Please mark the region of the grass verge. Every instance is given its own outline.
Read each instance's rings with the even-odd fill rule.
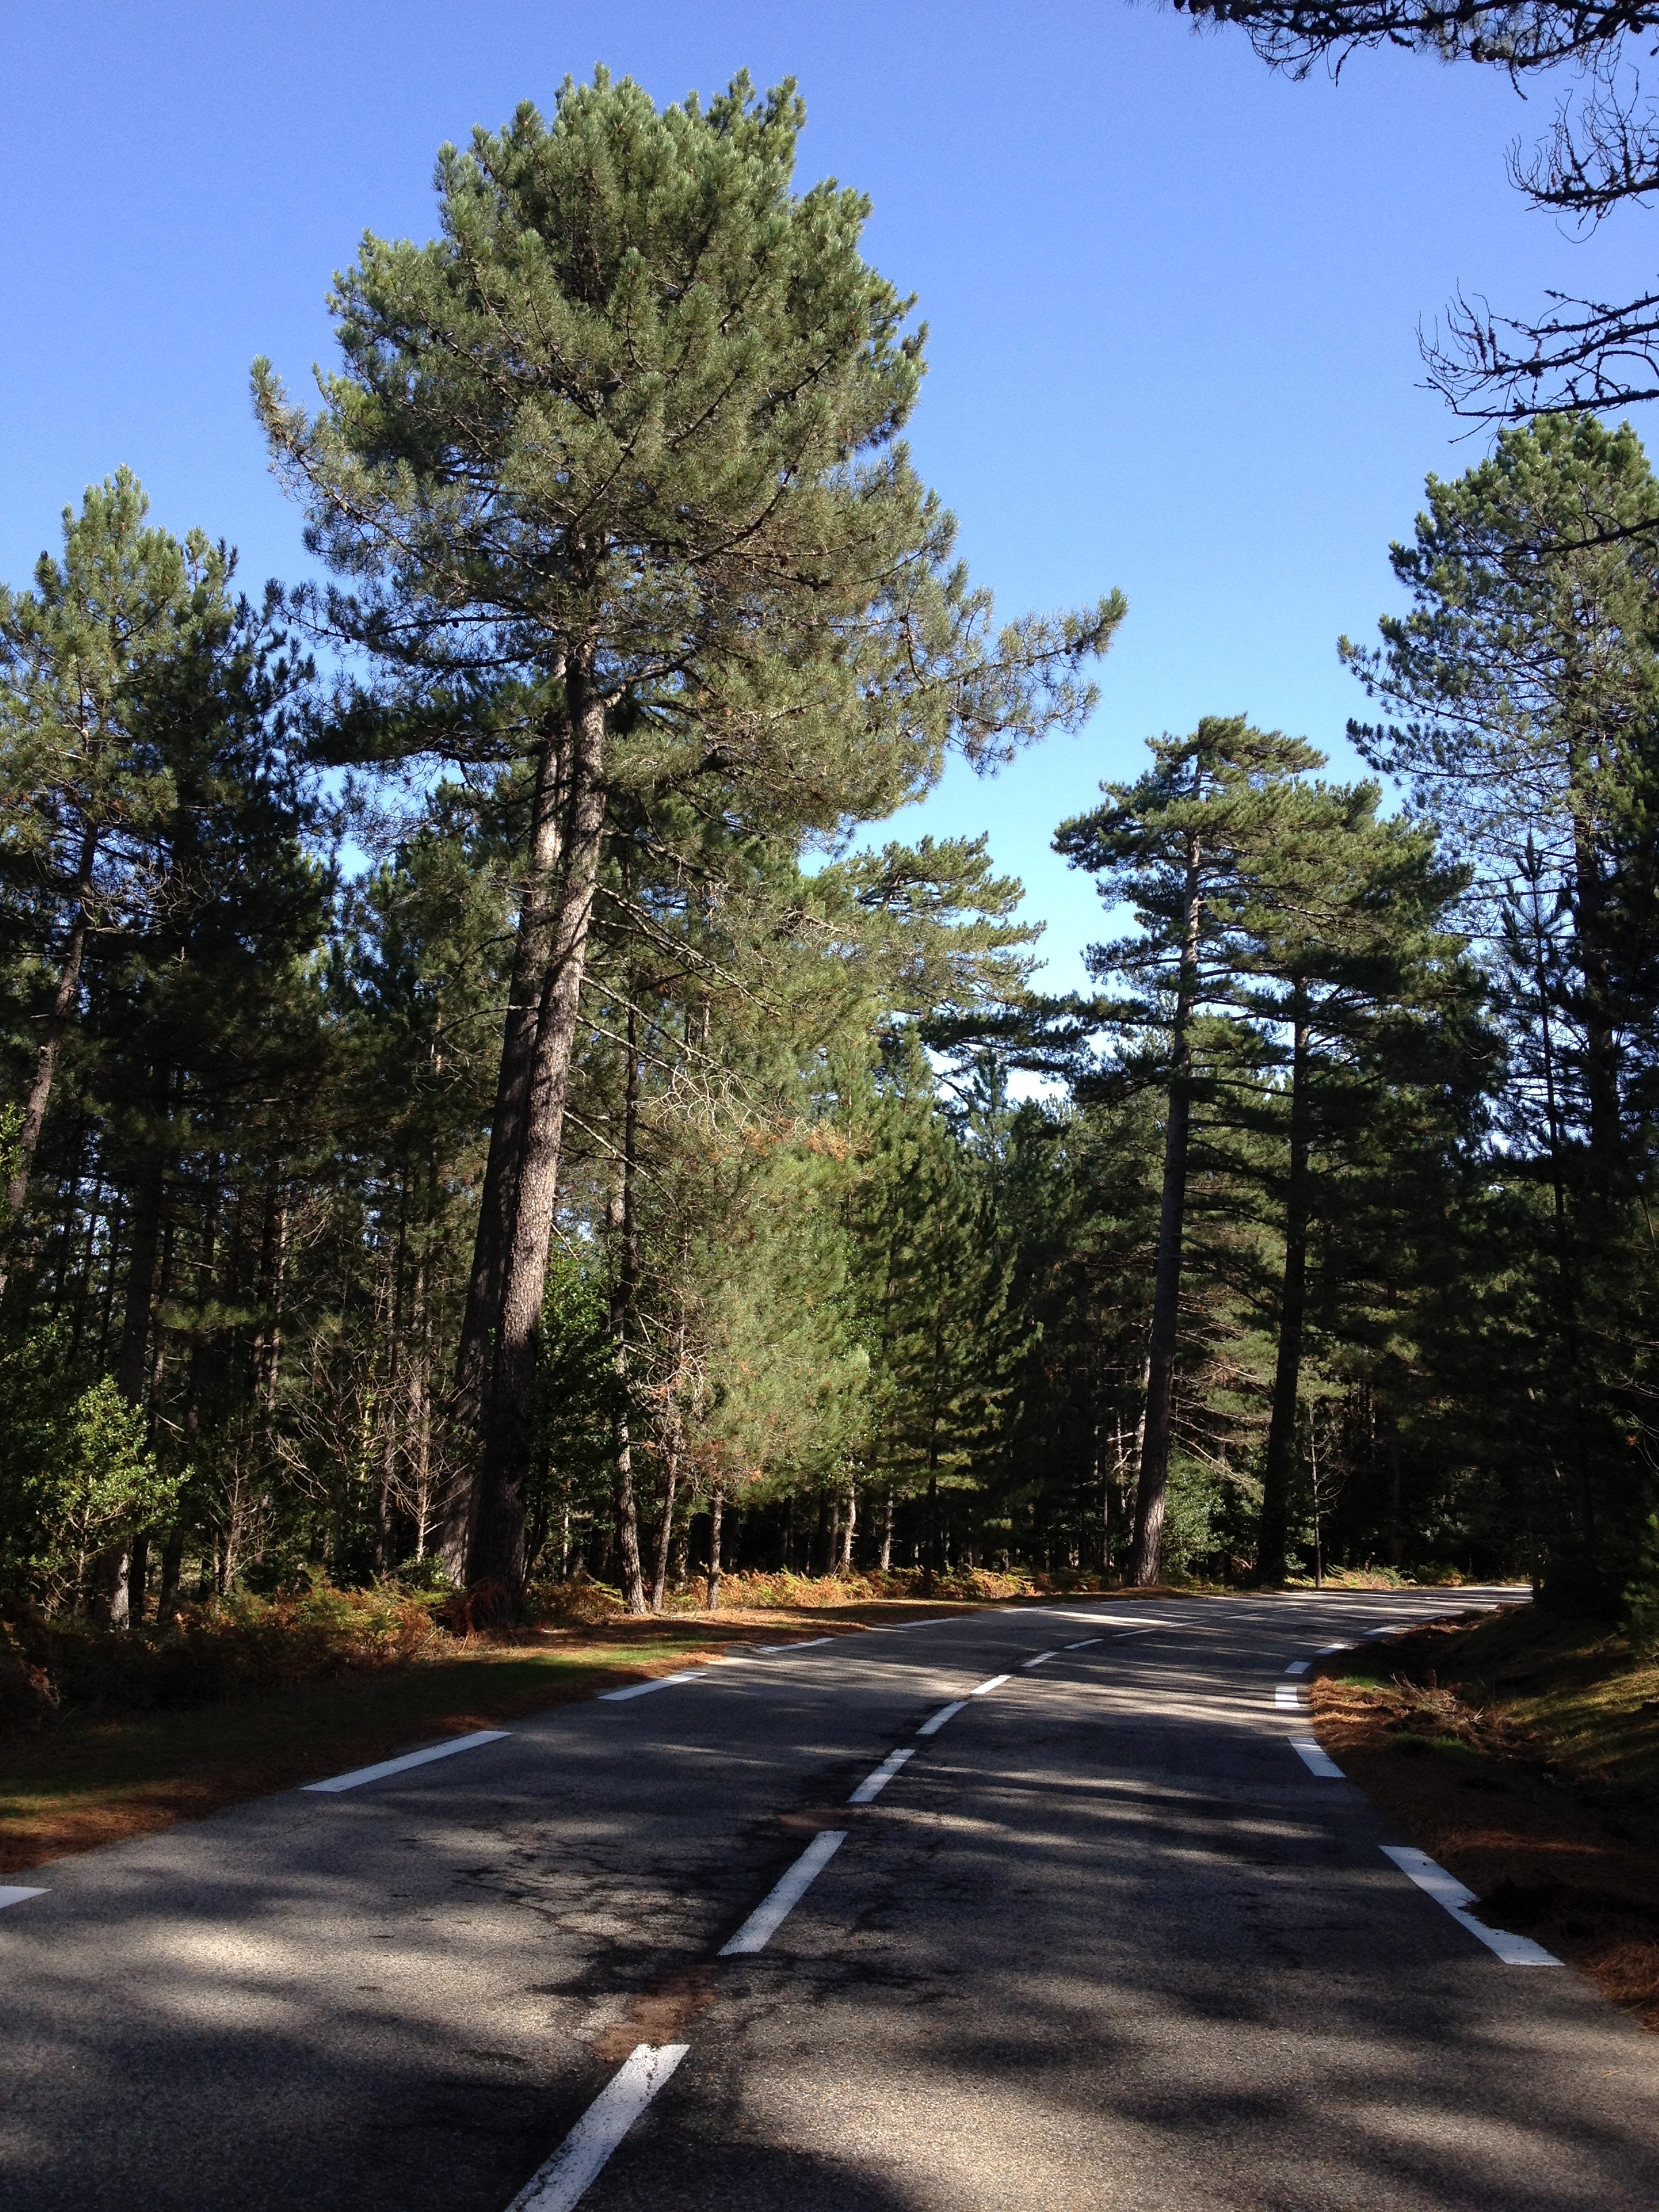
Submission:
[[[1659,1662],[1604,1632],[1522,1607],[1462,1622],[1434,1625],[1330,1661],[1313,1686],[1312,1705],[1319,1739],[1346,1771],[1413,1840],[1475,1890],[1482,1917],[1534,1938],[1593,1978],[1606,1995],[1659,2031]]]

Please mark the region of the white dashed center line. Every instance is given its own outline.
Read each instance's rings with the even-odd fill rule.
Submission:
[[[857,1788],[848,1801],[849,1804],[859,1805],[871,1802],[900,1769],[914,1754],[913,1747],[895,1750]]]
[[[686,2056],[690,2046],[683,2044],[654,2047],[642,2043],[634,2051],[556,2151],[507,2209],[508,2212],[569,2212],[596,2178],[634,2123]]]
[[[1059,1654],[1056,1650],[1048,1650],[1036,1656],[1020,1663],[1024,1668],[1030,1668],[1042,1665]]]
[[[846,1838],[845,1831],[826,1831],[818,1834],[717,1955],[721,1957],[753,1954],[761,1951]]]
[[[0,1885],[0,1909],[22,1903],[32,1898],[48,1893],[46,1888],[15,1886]]]
[[[1008,1673],[998,1674],[975,1686],[969,1692],[969,1696],[981,1696],[1005,1684],[1012,1678]]]
[[[917,1735],[930,1735],[935,1733],[950,1719],[964,1709],[964,1701],[956,1701],[946,1705],[920,1726],[916,1730]]]

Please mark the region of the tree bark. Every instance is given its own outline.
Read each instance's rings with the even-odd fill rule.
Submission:
[[[1289,1165],[1279,1337],[1255,1568],[1258,1581],[1281,1583],[1286,1571],[1289,1480],[1293,1455],[1305,1315],[1306,1254],[1310,1210],[1309,1085],[1310,1073],[1310,1037],[1304,992],[1298,985],[1294,997]]]
[[[711,1612],[719,1610],[721,1571],[720,1554],[723,1528],[723,1491],[718,1480],[713,1486],[710,1505],[709,1557],[706,1589],[706,1608]]]
[[[573,665],[566,680],[573,737],[568,827],[526,1099],[511,1228],[490,1366],[480,1413],[482,1441],[467,1559],[467,1580],[499,1583],[510,1607],[521,1600],[524,1570],[525,1485],[529,1468],[528,1427],[550,1239],[555,1215],[562,1123],[605,817],[604,773],[605,702],[586,670]]]
[[[17,1139],[17,1164],[6,1186],[7,1215],[13,1220],[23,1212],[33,1161],[50,1101],[61,1049],[76,1000],[90,923],[89,905],[99,833],[90,830],[83,836],[76,883],[76,905],[70,935],[39,1049],[35,1070]],[[9,1270],[3,1254],[0,1254],[0,1296],[4,1294]]]
[[[556,878],[563,842],[562,806],[568,750],[562,722],[547,729],[537,759],[523,898],[518,922],[491,1127],[467,1297],[459,1340],[451,1409],[457,1428],[477,1432],[483,1416],[516,1213],[544,983],[554,958],[558,912]],[[441,1509],[434,1549],[454,1580],[465,1578],[476,1501],[477,1482],[453,1475]]]
[[[615,1343],[619,1396],[615,1463],[615,1521],[623,1597],[630,1613],[640,1614],[647,1610],[640,1554],[637,1506],[632,1475],[631,1431],[628,1404],[631,1332],[637,1288],[639,1249],[634,1182],[637,1130],[637,1016],[630,999],[627,1019],[627,1066],[625,1073],[622,1186],[620,1194],[619,1252],[611,1318]]]
[[[1159,1223],[1149,1344],[1148,1376],[1137,1499],[1132,1580],[1136,1586],[1152,1586],[1159,1580],[1168,1475],[1190,1131],[1190,1024],[1197,984],[1201,907],[1201,853],[1196,838],[1188,836],[1184,888],[1184,923],[1173,1029]]]

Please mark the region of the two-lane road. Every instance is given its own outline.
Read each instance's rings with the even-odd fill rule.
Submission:
[[[1325,1645],[1447,1610],[1431,1595],[1062,1603],[884,1631],[727,1662],[665,1687],[559,1710],[446,1758],[335,1791],[297,1791],[17,1879],[42,1891],[0,1910],[0,2162],[4,2212],[500,2212],[541,2172],[539,2212],[567,2202],[600,2138],[618,2145],[580,2201],[591,2212],[1230,2212],[1651,2211],[1659,2203],[1659,2050],[1565,1966],[1507,1963],[1386,1856],[1396,1838],[1359,1792],[1295,1748],[1310,1741],[1294,1667]]]

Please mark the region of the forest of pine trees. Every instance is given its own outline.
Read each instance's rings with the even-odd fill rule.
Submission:
[[[1084,719],[1124,603],[1000,621],[902,442],[923,365],[905,302],[861,258],[859,196],[792,184],[799,107],[789,92],[665,109],[604,76],[441,159],[439,234],[427,245],[368,239],[333,293],[339,360],[309,414],[258,364],[258,414],[325,581],[245,594],[224,544],[162,528],[125,470],[85,492],[28,584],[0,593],[0,1598],[128,1630],[246,1589],[466,1585],[502,1618],[580,1573],[645,1611],[750,1567],[1273,1582],[1345,1569],[1531,1579],[1562,1603],[1615,1617],[1659,1585],[1653,1118],[1659,1072],[1659,488],[1635,434],[1578,413],[1502,431],[1489,458],[1440,483],[1393,560],[1405,610],[1344,653],[1376,717],[1348,732],[1375,780],[1334,781],[1321,750],[1228,710],[1170,735],[1054,839],[1102,894],[1092,995],[1042,996],[1033,940],[985,840],[881,842],[956,752],[984,771]]]

